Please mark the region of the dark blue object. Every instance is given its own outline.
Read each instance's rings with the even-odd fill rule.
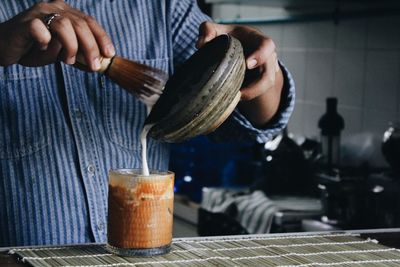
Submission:
[[[175,172],[175,192],[181,194],[188,196],[192,201],[201,202],[202,187],[216,187],[220,186],[227,187],[236,187],[249,185],[254,180],[252,166],[254,143],[242,143],[238,142],[232,143],[217,143],[210,141],[206,136],[200,136],[183,143],[175,144],[171,144],[171,151],[170,170]]]

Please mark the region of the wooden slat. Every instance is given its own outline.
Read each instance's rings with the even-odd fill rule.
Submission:
[[[31,265],[40,267],[53,266],[59,267],[74,266],[86,267],[93,266],[111,267],[124,266],[231,266],[336,266],[344,265],[349,266],[357,266],[357,264],[365,264],[373,266],[400,266],[400,250],[384,246],[372,239],[362,239],[356,234],[315,234],[313,235],[290,235],[284,236],[274,235],[242,236],[238,237],[199,239],[199,238],[175,240],[172,246],[172,250],[169,254],[152,257],[120,257],[107,251],[104,245],[54,247],[50,248],[22,248],[11,251],[24,259],[23,260]]]

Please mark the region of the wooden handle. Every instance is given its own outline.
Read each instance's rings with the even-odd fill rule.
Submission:
[[[109,66],[111,62],[112,58],[108,58],[102,57],[100,59],[100,64],[101,66],[99,70],[96,71],[103,74],[107,69]],[[81,53],[78,53],[76,56],[76,61],[78,65],[80,65],[79,67],[86,69],[87,69],[88,65],[86,62],[86,61]]]

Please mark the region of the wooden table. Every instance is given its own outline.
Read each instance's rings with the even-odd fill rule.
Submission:
[[[336,231],[333,233],[347,233],[360,234],[362,238],[369,238],[378,240],[380,243],[389,247],[400,248],[400,228],[395,228],[393,229],[381,229],[365,230],[343,231]],[[28,265],[18,262],[14,256],[8,255],[9,248],[0,248],[0,267],[6,266],[13,267],[19,267],[26,266]],[[317,232],[308,232],[306,233],[293,233],[289,235],[294,235],[321,234],[321,232],[315,233]],[[283,235],[281,234],[270,234],[265,236]],[[190,239],[194,239],[192,238],[182,238],[179,240]],[[195,239],[202,239],[202,237],[199,237]],[[325,234],[330,232],[324,232]]]

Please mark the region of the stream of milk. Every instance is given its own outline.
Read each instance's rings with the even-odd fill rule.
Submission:
[[[147,159],[147,137],[148,133],[154,124],[149,124],[144,126],[141,133],[140,138],[142,149],[142,175],[149,176],[150,174]]]

